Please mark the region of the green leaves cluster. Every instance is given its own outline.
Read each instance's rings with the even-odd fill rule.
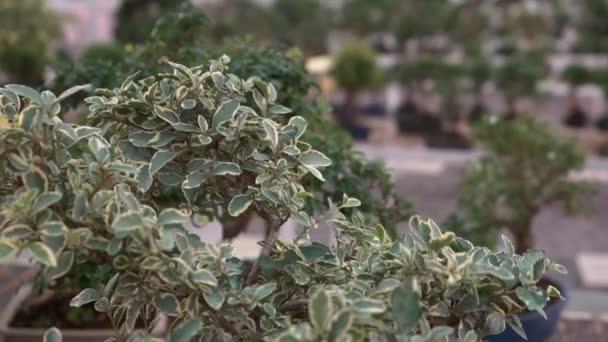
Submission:
[[[556,289],[544,290],[535,286],[546,269],[562,269],[536,250],[518,256],[509,248],[502,252],[492,252],[439,229],[432,221],[412,218],[411,233],[393,241],[382,226],[372,223],[364,213],[344,214],[363,203],[344,194],[339,206],[329,199],[325,212],[338,240],[334,246],[326,246],[301,237],[293,241],[276,240],[276,232],[289,216],[309,231],[319,224],[306,209],[306,199],[311,196],[301,182],[308,173],[320,179],[331,160],[302,139],[308,122],[297,114],[282,121],[288,110],[277,102],[276,87],[256,77],[242,79],[227,72],[228,56],[204,66],[189,68],[172,62],[173,73],[140,79],[134,74],[115,89],[97,89],[96,96],[87,99],[91,113],[88,126],[63,123],[58,96],[15,85],[0,88],[0,112],[6,123],[0,126],[0,190],[0,257],[4,259],[22,250],[29,250],[41,266],[41,277],[50,284],[81,264],[94,262],[113,269],[111,278],[104,284],[83,290],[71,301],[72,306],[92,305],[96,311],[106,313],[120,340],[152,341],[151,332],[161,314],[171,317],[173,323],[165,336],[168,341],[260,341],[334,341],[396,338],[402,340],[446,341],[451,333],[472,342],[509,324],[520,327],[514,314],[525,309],[541,311],[550,296],[560,296]],[[250,207],[274,225],[261,254],[252,267],[235,256],[229,243],[209,243],[189,227],[194,214],[206,216],[238,215]],[[49,330],[44,339],[56,342],[62,335],[55,329]]]
[[[584,164],[584,155],[577,147],[573,141],[562,141],[544,124],[532,118],[522,118],[514,120],[498,120],[492,118],[477,125],[474,131],[475,138],[486,150],[486,154],[470,167],[464,179],[461,192],[459,216],[463,222],[456,223],[453,228],[458,229],[466,236],[477,242],[492,246],[496,243],[498,228],[508,228],[516,239],[516,251],[522,252],[531,247],[530,242],[533,218],[544,208],[552,204],[562,204],[566,213],[574,213],[579,209],[583,196],[589,192],[586,183],[572,179],[572,172],[581,169]]]

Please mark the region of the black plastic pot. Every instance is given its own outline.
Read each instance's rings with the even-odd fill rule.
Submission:
[[[371,117],[381,117],[385,116],[386,112],[386,108],[382,104],[376,103],[377,104],[372,104],[362,107],[360,111],[363,115]]]
[[[546,319],[536,312],[529,312],[518,315],[522,323],[524,330],[527,335],[527,342],[541,342],[545,341],[554,334],[562,312],[566,305],[569,296],[568,289],[562,284],[550,278],[550,282],[558,288],[565,299],[548,305],[544,310],[548,318]],[[503,333],[491,336],[485,338],[486,341],[493,342],[525,342],[526,340],[521,337],[512,329],[508,325]]]
[[[398,109],[397,122],[400,133],[435,133],[441,131],[441,122],[438,117],[427,112],[419,110],[413,103],[406,103]]]
[[[349,132],[353,138],[353,139],[361,141],[366,140],[368,139],[369,135],[370,129],[367,127],[356,125],[348,125],[342,124],[342,126],[345,130]]]
[[[608,131],[608,114],[604,114],[596,123],[596,127],[600,130],[604,131]]]
[[[437,132],[433,133],[424,134],[423,138],[427,146],[431,148],[456,149],[471,149],[471,142],[465,137],[459,134],[452,132]]]
[[[588,121],[587,115],[581,110],[577,108],[573,110],[565,117],[564,121],[564,125],[577,129],[583,128],[587,125]]]

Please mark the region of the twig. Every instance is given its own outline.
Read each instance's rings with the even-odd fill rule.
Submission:
[[[269,256],[278,238],[279,234],[280,227],[288,220],[288,216],[279,221],[279,223],[271,227],[270,231],[267,237],[261,252],[258,258],[252,267],[246,279],[245,285],[250,285],[254,282],[257,277],[259,273],[259,263],[261,258],[265,256]]]
[[[294,311],[298,311],[302,310],[306,308],[308,304],[308,300],[306,299],[299,299],[295,300],[283,303],[278,309],[279,312]]]

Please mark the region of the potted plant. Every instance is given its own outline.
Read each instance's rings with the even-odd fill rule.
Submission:
[[[2,198],[0,217],[0,259],[28,249],[43,272],[70,272],[73,266],[100,257],[111,259],[112,277],[107,283],[83,290],[70,301],[72,308],[91,304],[96,311],[106,313],[116,331],[117,340],[147,341],[160,313],[169,316],[172,322],[165,337],[171,341],[242,339],[247,340],[336,341],[374,336],[403,339],[442,340],[453,334],[466,341],[476,341],[509,325],[521,328],[516,311],[543,308],[550,296],[560,296],[556,288],[540,289],[536,285],[545,270],[562,268],[535,250],[517,256],[512,249],[496,253],[441,230],[431,221],[415,217],[410,222],[412,232],[393,241],[381,225],[374,224],[357,212],[348,217],[340,211],[359,207],[360,201],[345,194],[340,202],[328,202],[329,223],[339,236],[334,247],[312,242],[304,234],[294,241],[279,241],[277,232],[290,216],[310,230],[319,225],[305,208],[309,194],[301,181],[308,173],[322,181],[321,170],[332,162],[302,139],[308,122],[299,115],[282,124],[281,117],[288,109],[276,102],[276,88],[256,77],[243,80],[227,72],[227,56],[203,68],[170,63],[175,72],[142,79],[130,76],[117,89],[98,89],[87,101],[91,111],[88,127],[64,123],[56,116],[61,110],[58,102],[61,98],[20,85],[0,89],[1,112],[6,122],[0,129],[0,159],[2,188],[13,194]],[[274,224],[258,258],[250,267],[233,255],[231,244],[206,242],[187,228],[192,214],[237,216],[250,207]],[[163,192],[174,187],[182,191],[175,208],[162,197]],[[51,327],[44,336],[46,341],[61,341],[61,331]],[[254,97],[255,107],[243,105],[248,97]]]
[[[337,54],[334,61],[331,73],[340,87],[344,90],[345,94],[344,103],[344,113],[338,113],[338,118],[344,128],[350,131],[356,139],[366,139],[369,132],[368,128],[361,125],[359,121],[359,110],[357,102],[357,96],[360,91],[372,87],[377,81],[379,76],[379,72],[376,62],[376,57],[373,51],[363,43],[357,42],[351,42],[344,46]]]
[[[65,69],[60,67],[52,89],[59,90],[85,83],[91,83],[96,87],[112,88],[120,86],[120,80],[139,70],[141,75],[151,75],[165,70],[166,66],[150,62],[158,60],[170,52],[177,59],[186,63],[196,64],[200,61],[217,58],[225,52],[231,56],[230,71],[241,78],[247,78],[253,74],[272,83],[278,94],[277,102],[289,107],[294,112],[283,115],[283,121],[287,122],[295,113],[303,113],[309,124],[305,137],[315,149],[324,151],[333,162],[325,171],[325,184],[318,183],[314,177],[308,176],[303,180],[306,187],[311,189],[314,195],[309,200],[311,207],[317,209],[323,206],[327,196],[338,202],[346,190],[353,196],[363,201],[361,209],[368,216],[382,223],[391,236],[395,237],[397,224],[408,220],[412,213],[410,203],[396,191],[389,173],[381,162],[366,161],[354,148],[352,140],[336,123],[326,117],[331,110],[309,94],[315,92],[317,86],[305,69],[299,51],[295,49],[284,52],[262,45],[256,45],[249,39],[228,38],[216,47],[208,47],[200,37],[204,32],[208,18],[201,11],[189,10],[183,15],[184,8],[160,18],[152,33],[134,56],[125,56],[118,65],[108,66],[107,61],[89,55],[73,62],[73,67]],[[229,218],[223,222],[223,237],[229,239],[234,238],[248,227],[253,213],[249,210],[236,219]],[[184,32],[186,27],[188,34],[184,37],[196,37],[188,40],[181,36],[182,46],[167,45],[164,41],[175,42],[172,36],[177,32]],[[82,103],[82,97],[72,96],[66,100],[68,104]],[[254,99],[249,99],[249,105],[255,106]]]
[[[554,135],[547,126],[531,118],[521,118],[513,120],[486,120],[474,128],[475,140],[486,150],[486,154],[471,167],[464,179],[459,204],[458,214],[451,227],[461,232],[475,242],[490,246],[495,246],[499,229],[507,229],[514,238],[514,251],[520,252],[534,248],[533,220],[543,209],[552,204],[562,204],[567,213],[571,213],[576,210],[583,195],[587,194],[585,184],[568,178],[572,171],[582,168],[584,163],[584,154],[580,152],[572,141],[564,142]],[[559,301],[550,303],[545,312],[548,319],[543,318],[544,313],[527,312],[520,316],[527,334],[533,341],[543,341],[553,333],[564,303]],[[514,332],[508,332],[498,337],[491,337],[493,341],[513,341],[518,339]],[[553,284],[565,294],[566,288],[554,279],[544,279],[544,284]]]
[[[423,59],[414,61],[401,63],[396,69],[394,73],[401,84],[402,90],[402,101],[397,111],[397,122],[400,133],[414,133],[418,134],[435,133],[441,130],[441,122],[437,117],[429,113],[424,107],[419,105],[416,100],[423,94],[422,87],[424,81],[428,79],[428,71],[433,68],[434,62],[428,59]]]
[[[492,64],[487,60],[482,58],[478,58],[464,66],[464,73],[469,80],[471,85],[471,90],[473,94],[473,105],[469,113],[468,118],[469,123],[474,124],[483,120],[487,114],[489,114],[483,100],[483,88],[486,83],[492,79]]]
[[[587,114],[582,109],[577,99],[576,92],[579,87],[585,84],[593,82],[593,75],[588,69],[581,65],[575,64],[576,65],[571,65],[563,70],[561,77],[570,84],[570,92],[568,96],[568,113],[563,122],[566,125],[577,129],[584,128],[588,122]]]
[[[518,54],[509,58],[501,65],[496,68],[493,76],[497,87],[503,92],[507,107],[504,116],[508,118],[514,118],[518,116],[517,100],[528,97],[536,93],[536,85],[538,81],[544,74],[544,68],[540,61],[534,58],[524,55]]]

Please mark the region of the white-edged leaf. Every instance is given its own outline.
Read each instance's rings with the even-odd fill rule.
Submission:
[[[310,320],[312,324],[316,331],[320,332],[324,332],[330,323],[331,319],[333,315],[333,305],[331,297],[329,294],[329,292],[323,289],[319,289],[312,295],[308,304],[308,311]]]
[[[37,213],[47,208],[61,200],[63,194],[59,192],[45,192],[38,196],[34,202],[32,206],[32,213]]]
[[[237,100],[230,100],[221,104],[221,105],[216,111],[213,116],[212,123],[212,127],[215,128],[219,127],[222,124],[228,121],[232,120],[238,109],[241,103]]]
[[[27,246],[35,260],[47,266],[53,267],[57,267],[57,260],[55,255],[50,247],[41,242],[30,242]]]
[[[43,338],[43,342],[62,342],[62,335],[59,329],[52,327],[45,331]]]
[[[168,163],[174,159],[178,154],[177,152],[169,151],[157,151],[154,155],[150,161],[149,172],[150,176],[152,176]]]
[[[291,109],[282,105],[278,104],[277,104],[270,107],[269,112],[272,114],[279,115],[291,113],[292,111]]]
[[[230,216],[236,217],[244,213],[251,204],[253,200],[251,196],[246,194],[241,195],[237,195],[232,198],[229,204],[228,209]]]
[[[0,261],[9,257],[15,253],[18,249],[17,245],[11,241],[3,239],[0,239]]]
[[[314,150],[308,150],[299,155],[298,159],[302,164],[306,166],[317,167],[325,167],[331,165],[331,160],[322,153],[318,151]]]
[[[262,123],[265,131],[271,143],[272,149],[274,151],[276,151],[278,144],[278,133],[273,123],[268,120],[264,120]]]
[[[213,175],[232,175],[236,176],[241,174],[241,169],[239,165],[235,163],[229,162],[218,162],[213,169],[212,172]]]
[[[217,279],[210,271],[204,269],[200,270],[199,270],[192,273],[191,278],[193,282],[202,284],[207,285],[213,287],[217,286]]]
[[[180,311],[180,305],[177,299],[174,294],[168,293],[161,293],[154,296],[153,303],[157,310],[169,316],[177,316]]]
[[[70,306],[73,307],[80,307],[83,305],[99,300],[101,297],[97,290],[90,288],[88,288],[83,290],[70,301]]]

